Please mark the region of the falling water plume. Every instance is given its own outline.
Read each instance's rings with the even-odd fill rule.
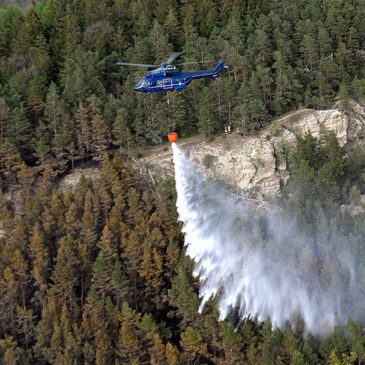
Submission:
[[[364,294],[359,294],[356,272],[351,254],[341,244],[341,238],[333,235],[327,251],[319,250],[314,239],[298,230],[295,218],[289,216],[273,205],[264,213],[248,207],[242,199],[234,198],[216,183],[202,178],[183,151],[173,143],[178,215],[183,224],[187,253],[195,262],[194,275],[199,276],[200,282],[201,311],[210,298],[218,296],[218,305],[221,319],[226,318],[234,308],[238,308],[240,319],[251,317],[261,321],[270,320],[273,326],[283,328],[300,317],[305,324],[305,330],[319,336],[328,334],[335,324],[345,322],[350,315],[356,320],[358,312],[352,302],[364,304]],[[340,253],[339,257],[333,258],[334,252]]]

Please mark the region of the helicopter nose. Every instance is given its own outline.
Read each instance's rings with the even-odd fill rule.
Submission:
[[[137,91],[141,92],[145,89],[147,85],[146,86],[146,82],[143,78],[134,88],[135,91]]]
[[[143,90],[145,86],[143,82],[144,81],[140,81],[134,88],[134,90],[138,91],[142,91]]]

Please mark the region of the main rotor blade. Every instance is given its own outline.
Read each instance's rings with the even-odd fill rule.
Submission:
[[[166,62],[169,64],[172,62],[182,54],[182,52],[175,52],[171,54],[169,58]]]
[[[196,61],[194,62],[188,62],[184,63],[176,64],[176,66],[185,65],[195,64],[208,63],[212,63],[216,61]]]
[[[117,62],[116,65],[130,66],[145,67],[157,67],[160,65],[144,64],[131,63],[121,62]]]

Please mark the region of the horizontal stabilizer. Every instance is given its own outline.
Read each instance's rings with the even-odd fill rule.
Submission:
[[[220,73],[222,70],[228,68],[223,61],[220,61],[217,66],[213,69],[214,74]]]

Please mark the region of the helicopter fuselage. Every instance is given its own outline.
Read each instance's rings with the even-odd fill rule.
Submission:
[[[173,90],[183,90],[186,86],[190,84],[193,79],[198,79],[208,77],[212,79],[218,78],[221,71],[227,67],[222,60],[214,69],[202,71],[182,72],[175,68],[162,67],[154,70],[146,74],[146,76],[136,85],[134,89],[139,92],[147,93],[160,92],[165,92]]]

